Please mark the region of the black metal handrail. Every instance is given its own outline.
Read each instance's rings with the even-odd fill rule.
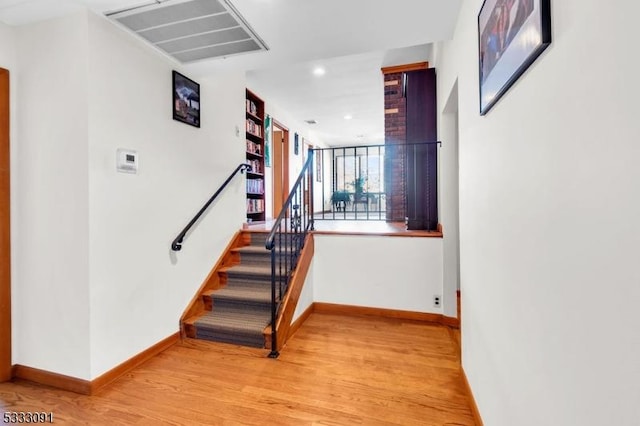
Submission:
[[[245,163],[242,163],[234,170],[220,187],[204,205],[172,242],[171,247],[172,251],[181,251],[183,240],[185,236],[190,229],[198,220],[210,205],[229,183],[238,172],[243,173],[251,170],[251,166]]]
[[[314,184],[313,171],[314,152],[310,148],[308,158],[269,234],[266,239],[265,248],[271,251],[271,350],[269,357],[274,358],[278,357],[277,335],[276,324],[278,310],[281,302],[288,289],[289,281],[296,266],[308,232],[313,229],[313,188]]]

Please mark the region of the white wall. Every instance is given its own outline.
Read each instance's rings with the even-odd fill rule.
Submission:
[[[485,423],[492,426],[639,424],[640,330],[640,271],[636,265],[640,235],[640,169],[636,163],[640,155],[640,121],[636,118],[640,85],[635,68],[636,27],[640,3],[619,1],[614,7],[603,7],[601,2],[572,0],[552,1],[553,44],[484,118],[478,114],[477,16],[482,0],[466,0],[463,4],[454,39],[436,49],[441,110],[457,78],[459,96],[460,190],[460,230],[463,364]]]
[[[15,36],[15,31],[13,27],[4,24],[0,22],[0,67],[10,70],[15,67],[16,61]]]
[[[443,143],[438,150],[439,185],[438,194],[439,221],[443,228],[443,285],[444,289],[443,302],[443,309],[446,316],[451,317],[457,317],[457,291],[459,287],[459,212],[458,151],[458,96],[457,85],[454,85],[448,96],[443,112],[439,117],[438,129],[439,135],[438,139]]]
[[[357,236],[315,235],[314,280],[314,301],[319,302],[431,313],[442,313],[442,308],[433,306],[433,295],[442,295],[442,238],[419,238],[376,236]]]
[[[89,295],[88,148],[87,144],[88,132],[87,22],[85,14],[75,14],[67,17],[17,28],[17,43],[18,73],[14,73],[20,94],[17,106],[18,150],[13,157],[12,178],[17,180],[13,200],[14,227],[13,238],[13,363],[81,378],[89,378]]]
[[[307,276],[292,318],[292,322],[296,321],[314,302],[314,279],[315,271],[314,264],[315,254],[308,271]]]
[[[11,112],[10,122],[11,154],[13,155],[17,148],[15,144],[17,132],[17,97],[17,81],[16,77],[17,73],[16,32],[14,28],[6,25],[0,22],[0,67],[9,70],[10,74],[10,114]],[[11,157],[12,162],[13,164],[13,157]]]
[[[101,17],[85,12],[17,29],[18,65],[18,147],[11,177],[17,184],[14,219],[14,269],[13,273],[14,363],[84,379],[93,379],[177,331],[180,315],[244,219],[245,179],[240,175],[186,238],[182,253],[170,252],[171,241],[238,164],[244,161],[244,139],[235,133],[244,122],[244,75],[240,73],[199,78],[202,100],[202,127],[197,129],[171,119],[171,71],[176,66],[166,58],[135,40]],[[140,170],[137,176],[115,172],[116,148],[136,149],[140,157]]]
[[[244,138],[236,135],[236,126],[243,130],[245,81],[243,72],[199,78],[181,71],[201,84],[201,129],[171,119],[171,71],[177,66],[136,41],[106,20],[90,14],[89,19],[89,115],[91,298],[91,376],[95,377],[177,331],[180,316],[221,253],[244,220],[245,196],[244,175],[238,175],[185,240],[182,251],[176,254],[170,253],[170,243],[237,165],[244,162]],[[115,166],[116,148],[135,149],[140,157],[140,172],[136,175],[116,173]]]

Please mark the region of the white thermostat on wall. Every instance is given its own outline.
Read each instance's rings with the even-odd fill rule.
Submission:
[[[136,151],[124,149],[117,149],[117,172],[137,174],[138,168],[138,154]]]

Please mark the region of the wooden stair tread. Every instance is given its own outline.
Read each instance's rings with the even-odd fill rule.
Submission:
[[[207,313],[202,315],[194,321],[194,325],[187,327],[192,337],[226,343],[236,344],[261,348],[265,348],[264,333],[264,329],[271,321],[271,316],[270,309],[258,311],[248,311],[240,307],[226,306]]]
[[[219,272],[227,273],[231,272],[238,275],[242,275],[261,276],[266,275],[271,276],[271,265],[247,265],[239,264],[221,268]]]
[[[215,292],[210,296],[215,300],[225,299],[230,300],[236,300],[240,302],[246,302],[269,303],[271,302],[271,286],[265,286],[264,289],[257,287],[226,287]]]
[[[262,254],[271,254],[270,250],[267,250],[264,246],[254,245],[250,245],[248,246],[240,247],[232,249],[231,251],[235,253],[241,253]]]
[[[197,319],[194,323],[201,323],[206,325],[215,324],[220,324],[224,326],[227,324],[226,319],[232,319],[237,323],[245,326],[249,326],[257,320],[270,320],[270,312],[264,312],[259,314],[255,312],[248,313],[245,311],[240,310],[236,311],[232,311],[219,309],[214,315],[213,311],[207,312]],[[259,329],[262,334],[266,325],[266,324]]]

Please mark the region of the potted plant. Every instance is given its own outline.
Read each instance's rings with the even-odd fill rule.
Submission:
[[[359,176],[353,181],[352,185],[354,188],[354,203],[361,202],[367,202],[367,195],[365,194],[365,190],[366,176]]]

